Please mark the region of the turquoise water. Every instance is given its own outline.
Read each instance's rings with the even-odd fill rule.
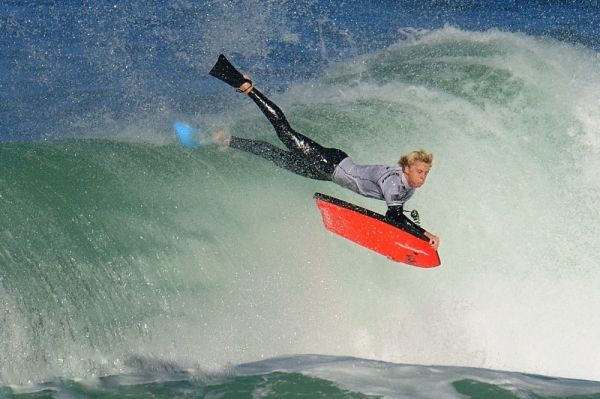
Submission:
[[[422,223],[441,237],[442,267],[427,271],[396,264],[325,231],[311,195],[318,190],[381,212],[385,204],[358,196],[330,184],[302,179],[248,154],[215,148],[192,150],[180,147],[170,129],[173,120],[185,120],[208,132],[218,127],[243,137],[276,141],[269,125],[251,102],[219,82],[203,77],[215,54],[231,44],[226,37],[212,47],[180,49],[172,81],[163,76],[165,68],[139,62],[133,44],[152,42],[136,34],[150,28],[168,38],[154,49],[192,46],[193,20],[203,13],[193,6],[174,1],[168,11],[189,19],[176,30],[152,6],[127,8],[93,40],[106,39],[96,53],[86,44],[89,64],[74,69],[81,79],[62,68],[55,52],[38,59],[42,32],[51,43],[66,43],[56,29],[18,37],[30,44],[13,54],[22,69],[12,69],[11,99],[1,114],[0,170],[0,397],[379,397],[594,398],[600,393],[597,383],[600,365],[593,355],[600,330],[597,259],[598,176],[600,77],[594,31],[570,26],[589,39],[546,32],[536,24],[508,29],[474,29],[471,19],[450,6],[432,22],[455,22],[455,26],[426,26],[427,15],[383,32],[389,22],[384,4],[360,18],[382,23],[371,30],[320,16],[322,31],[315,42],[296,24],[271,30],[253,13],[252,19],[272,41],[243,57],[237,48],[227,52],[283,108],[294,127],[326,145],[341,147],[361,163],[392,163],[410,148],[425,147],[436,155],[429,181],[407,205],[420,210]],[[29,3],[13,3],[7,13],[36,22],[36,13]],[[487,22],[500,27],[522,23],[503,14]],[[155,24],[125,26],[145,11]],[[61,9],[49,6],[51,23],[66,22]],[[286,22],[295,8],[288,4],[282,11],[267,10]],[[307,64],[291,56],[305,42]],[[90,64],[105,74],[93,82]],[[23,34],[11,21],[4,13],[4,25]],[[129,73],[118,55],[129,54]],[[72,56],[73,47],[55,48]],[[100,61],[105,49],[115,57]],[[412,5],[403,19],[420,9]],[[23,54],[41,62],[34,67]],[[554,22],[562,13],[550,10]],[[571,16],[587,11],[574,7]]]
[[[92,397],[99,398],[193,397],[220,398],[381,398],[385,397],[404,398],[436,398],[455,397],[477,399],[517,399],[524,398],[547,399],[598,399],[599,384],[585,381],[551,378],[533,375],[454,367],[402,365],[354,358],[306,355],[302,356],[276,358],[266,361],[241,365],[218,374],[208,374],[195,371],[174,369],[172,364],[161,364],[146,361],[144,373],[104,377],[91,380],[65,380],[39,385],[24,387],[5,387],[0,392],[5,398],[17,398]],[[137,359],[138,366],[144,362]]]

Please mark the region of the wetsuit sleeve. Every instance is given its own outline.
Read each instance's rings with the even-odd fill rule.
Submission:
[[[403,206],[390,206],[387,211],[385,217],[387,219],[395,225],[405,231],[426,241],[429,241],[429,239],[425,234],[426,230],[416,224],[404,215]]]
[[[388,207],[396,206],[400,207],[413,196],[415,190],[407,187],[403,182],[401,169],[387,167],[388,172],[384,174],[384,176],[378,183]]]

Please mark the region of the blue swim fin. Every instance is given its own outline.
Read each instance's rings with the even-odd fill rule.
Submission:
[[[176,122],[172,125],[178,137],[181,144],[186,147],[191,148],[198,148],[204,146],[199,140],[200,129],[192,127],[190,125],[180,122]]]

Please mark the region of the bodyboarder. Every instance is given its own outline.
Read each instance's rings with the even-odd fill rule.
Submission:
[[[330,181],[367,197],[385,200],[388,207],[385,217],[394,224],[408,232],[429,241],[430,245],[437,250],[439,243],[439,238],[413,222],[405,216],[403,207],[406,201],[412,197],[416,189],[424,184],[432,165],[433,155],[423,150],[416,150],[402,156],[396,166],[372,165],[357,165],[343,150],[325,147],[292,129],[284,114],[280,108],[254,87],[250,79],[239,72],[224,56],[220,55],[210,74],[249,96],[268,119],[274,128],[278,137],[287,148],[287,151],[264,141],[247,139],[235,136],[227,137],[222,133],[212,136],[223,145],[241,150],[260,156],[296,174],[313,179]]]

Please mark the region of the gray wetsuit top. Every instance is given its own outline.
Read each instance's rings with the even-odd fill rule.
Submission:
[[[351,158],[347,157],[342,160],[336,167],[333,174],[333,182],[341,186],[368,197],[385,200],[388,206],[403,206],[405,202],[413,196],[415,189],[409,187],[403,174],[401,165],[396,167],[379,165],[360,165],[354,164]]]

